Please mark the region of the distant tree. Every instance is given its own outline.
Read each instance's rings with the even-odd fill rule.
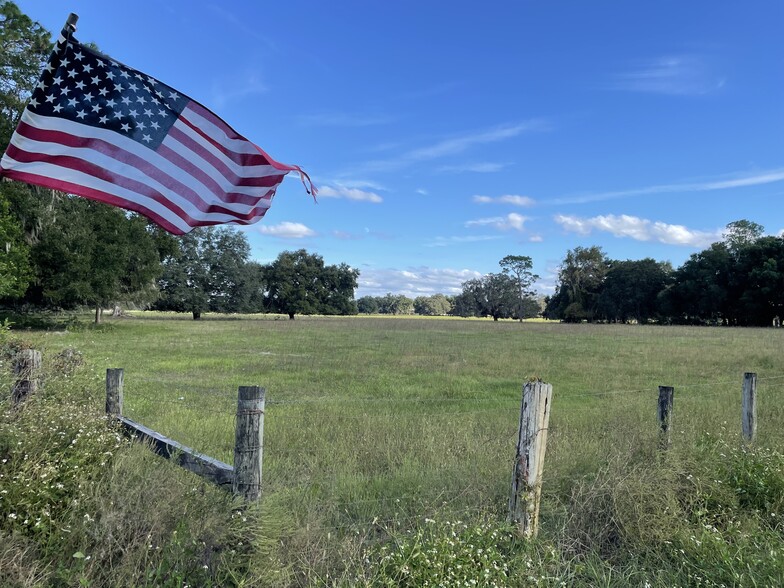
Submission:
[[[379,312],[379,303],[377,297],[371,296],[363,296],[357,300],[358,312],[364,314],[375,314]]]
[[[599,297],[605,276],[609,268],[609,261],[600,247],[594,246],[588,248],[578,247],[567,252],[566,256],[560,267],[555,294],[549,299],[544,313],[547,318],[562,320],[568,322],[593,321],[597,314]]]
[[[414,311],[414,301],[406,296],[401,294],[395,295],[388,292],[385,296],[378,297],[379,313],[395,315],[410,314]]]
[[[535,281],[540,277],[532,272],[532,259],[528,256],[508,255],[499,262],[503,273],[513,279],[517,287],[517,295],[518,299],[516,315],[520,322],[525,318],[538,314],[538,311],[533,311],[535,307],[532,303],[535,299],[535,293],[532,287]],[[532,310],[535,314],[531,314]]]
[[[731,251],[737,253],[746,246],[751,244],[764,235],[764,227],[757,223],[744,219],[727,223],[723,236],[726,244]]]
[[[322,257],[317,254],[309,254],[305,249],[293,252],[283,251],[274,262],[266,267],[265,276],[267,287],[267,309],[286,314],[293,320],[296,314],[356,314],[357,306],[353,299],[359,272],[345,264],[337,266],[325,266]]]
[[[661,303],[674,322],[689,323],[735,324],[737,309],[735,289],[734,284],[736,280],[733,269],[733,256],[726,243],[715,243],[699,253],[692,254],[689,258],[674,274],[674,284],[665,291],[661,298]]]
[[[264,266],[254,261],[248,261],[239,270],[235,286],[230,291],[230,296],[226,305],[230,312],[249,313],[261,313],[266,311],[265,304],[266,287]]]
[[[605,277],[598,302],[599,314],[609,321],[625,322],[632,320],[645,324],[657,314],[658,296],[670,282],[672,269],[669,263],[661,263],[649,258],[637,261],[612,261]]]
[[[238,297],[243,288],[251,288],[246,282],[249,274],[246,266],[250,249],[246,236],[235,229],[227,227],[196,228],[179,239],[179,249],[163,261],[163,273],[159,280],[160,298],[155,304],[156,309],[192,313],[194,321],[200,319],[203,312],[238,312]]]
[[[466,281],[462,285],[463,290],[461,294],[455,297],[455,313],[461,316],[490,316],[496,321],[500,318],[510,318],[515,317],[519,307],[519,291],[517,282],[505,274],[491,274],[479,278]]]
[[[416,314],[428,316],[441,316],[449,314],[451,310],[451,304],[444,295],[439,293],[431,296],[421,296],[414,299],[414,310]]]
[[[758,238],[744,247],[739,253],[737,263],[738,282],[743,284],[738,301],[738,315],[740,324],[760,326],[770,326],[774,317],[784,317],[784,237],[769,237]]]

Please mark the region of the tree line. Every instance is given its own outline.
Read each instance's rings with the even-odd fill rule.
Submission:
[[[700,324],[754,326],[778,325],[784,312],[784,236],[766,236],[762,225],[746,220],[740,220],[727,224],[724,239],[691,256],[681,267],[675,269],[667,262],[658,262],[649,258],[636,261],[610,260],[599,247],[577,247],[567,253],[560,267],[555,294],[547,300],[543,315],[547,318],[570,322],[593,321],[681,324]]]

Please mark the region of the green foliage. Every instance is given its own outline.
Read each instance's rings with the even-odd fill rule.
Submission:
[[[453,313],[463,317],[474,316],[479,317],[490,316],[496,321],[501,318],[518,318],[518,312],[527,313],[527,309],[532,308],[525,301],[530,299],[526,295],[521,302],[518,282],[504,273],[498,274],[489,273],[481,278],[466,281],[462,285],[462,293],[455,297]]]
[[[21,12],[17,5],[9,0],[1,0],[0,5],[0,147],[4,150],[27,102],[40,76],[41,71],[51,51],[52,46],[49,33],[39,24]]]
[[[292,252],[288,251],[282,252],[275,261],[265,268],[264,273],[267,285],[266,299],[268,308],[274,312],[287,314],[291,320],[297,314],[349,315],[357,313],[357,307],[353,299],[359,272],[345,264],[325,266],[322,256],[315,254],[309,254],[305,249]]]
[[[216,228],[210,227],[196,229],[179,238],[179,246],[163,261],[163,273],[158,281],[160,299],[154,304],[156,309],[192,313],[195,320],[204,312],[233,312],[246,310],[238,306],[250,305],[252,300],[258,300],[258,294],[254,297],[254,291],[262,287],[258,269],[247,265],[250,249],[246,236],[235,229],[227,227]]]
[[[414,310],[416,314],[428,316],[444,316],[449,314],[452,309],[452,305],[448,299],[442,294],[436,294],[428,297],[423,296],[417,297],[413,302]]]
[[[518,298],[516,312],[517,318],[521,321],[525,318],[529,318],[538,315],[538,305],[531,304],[536,294],[532,287],[535,282],[540,277],[532,272],[533,262],[529,256],[509,255],[502,259],[499,263],[504,274],[510,276],[516,283],[518,290]]]
[[[8,193],[18,190],[21,185],[11,182],[2,181],[0,185],[0,298],[19,298],[24,294],[32,277],[32,270],[30,262],[30,250],[28,244],[24,241],[22,228],[17,218],[10,214],[10,210]]]
[[[120,209],[82,198],[67,196],[57,200],[57,220],[44,228],[31,252],[36,269],[36,286],[28,295],[30,301],[62,308],[74,308],[81,305],[87,305],[104,307],[119,301],[147,302],[154,297],[154,280],[161,271],[156,240],[148,229],[148,221],[137,215],[127,213]]]
[[[604,280],[598,302],[598,313],[608,321],[627,322],[631,319],[643,324],[658,316],[658,296],[671,281],[672,268],[667,264],[660,263],[650,258],[637,261],[615,261],[611,263]]]
[[[558,282],[554,296],[549,299],[544,315],[548,318],[562,320],[569,322],[593,321],[597,314],[599,297],[605,277],[610,265],[605,253],[597,246],[586,248],[579,246],[567,252],[559,271]]]

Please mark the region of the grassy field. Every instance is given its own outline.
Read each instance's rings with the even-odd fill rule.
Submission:
[[[140,313],[126,319],[108,320],[104,327],[26,333],[27,337],[52,352],[72,346],[84,355],[92,398],[100,400],[106,367],[125,368],[125,415],[188,445],[231,464],[237,386],[260,385],[267,389],[264,440],[264,510],[274,518],[285,585],[331,584],[424,585],[414,574],[416,549],[397,564],[377,551],[392,541],[403,554],[410,545],[434,545],[454,531],[455,520],[504,527],[522,383],[533,375],[553,384],[554,394],[544,478],[541,542],[533,556],[517,543],[513,549],[534,569],[529,578],[510,585],[753,585],[763,585],[782,572],[780,527],[766,523],[782,504],[784,475],[775,469],[784,446],[783,373],[784,330],[497,322],[483,320],[303,317],[293,321],[267,317],[208,316],[197,322],[184,316]],[[705,528],[748,516],[726,501],[749,489],[737,483],[725,498],[720,475],[734,459],[744,468],[773,470],[750,483],[764,486],[764,500],[751,511],[763,523],[742,532],[764,538],[750,547],[734,537],[706,555]],[[758,373],[759,425],[757,445],[764,454],[748,456],[740,443],[740,389],[745,371]],[[675,386],[672,448],[665,457],[657,449],[656,399],[658,385]],[[488,541],[484,553],[498,546],[476,526],[471,544]],[[742,553],[741,570],[734,570],[733,553]],[[682,568],[667,573],[670,554]],[[691,557],[682,544],[700,543]]]

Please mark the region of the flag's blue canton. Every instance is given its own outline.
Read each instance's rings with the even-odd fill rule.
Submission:
[[[153,149],[159,146],[189,100],[163,83],[91,50],[72,39],[66,40],[61,37],[27,107],[38,115],[60,117],[84,124],[117,132]]]

